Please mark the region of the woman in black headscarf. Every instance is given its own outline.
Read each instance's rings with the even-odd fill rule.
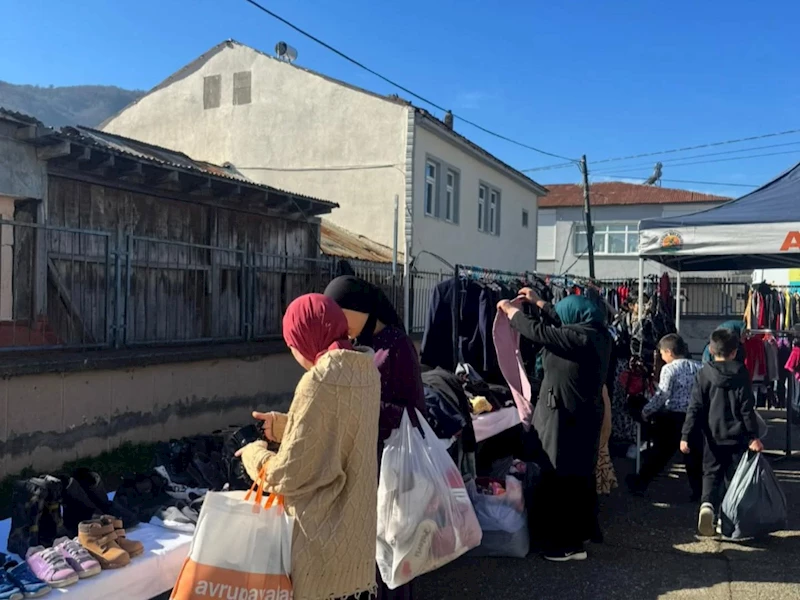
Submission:
[[[403,413],[407,409],[413,425],[419,425],[415,409],[427,418],[427,414],[418,353],[406,332],[403,323],[388,297],[377,287],[354,276],[342,276],[334,279],[325,289],[324,294],[336,301],[343,310],[348,322],[349,336],[359,344],[371,347],[375,352],[375,363],[381,375],[381,402],[378,455],[380,460],[384,443],[391,433],[400,426]],[[413,581],[394,590],[390,590],[384,585],[380,585],[379,600],[411,600],[413,596]]]

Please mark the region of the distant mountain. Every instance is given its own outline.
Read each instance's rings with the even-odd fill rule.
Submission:
[[[29,85],[17,85],[0,81],[0,107],[24,113],[39,119],[47,125],[57,127],[68,125],[80,125],[95,127],[143,95],[144,92],[127,90],[111,86],[95,86],[45,87]]]

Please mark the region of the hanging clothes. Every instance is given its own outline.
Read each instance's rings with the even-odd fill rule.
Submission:
[[[525,431],[529,430],[533,411],[531,384],[522,361],[520,353],[520,333],[511,327],[511,323],[503,311],[498,311],[493,326],[493,337],[500,369],[513,395],[519,414],[521,422]]]
[[[751,381],[763,381],[767,372],[766,358],[764,348],[763,340],[758,336],[753,336],[746,339],[743,343],[745,358],[744,364],[750,374]]]

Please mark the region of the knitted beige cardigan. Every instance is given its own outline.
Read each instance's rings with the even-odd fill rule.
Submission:
[[[330,600],[367,592],[376,593],[375,551],[377,524],[377,448],[380,401],[380,377],[370,353],[337,349],[326,354],[300,380],[286,421],[279,452],[271,454],[259,443],[246,447],[242,460],[250,473],[266,462],[268,489],[284,496],[287,509],[296,519],[293,538],[291,575],[295,600]],[[274,434],[283,428],[281,421]]]

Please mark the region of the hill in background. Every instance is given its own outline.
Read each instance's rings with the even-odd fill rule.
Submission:
[[[0,81],[0,107],[23,113],[37,118],[49,126],[58,127],[68,125],[80,125],[95,127],[143,95],[144,92],[127,90],[111,86],[95,86],[45,87],[29,85],[17,85]]]

